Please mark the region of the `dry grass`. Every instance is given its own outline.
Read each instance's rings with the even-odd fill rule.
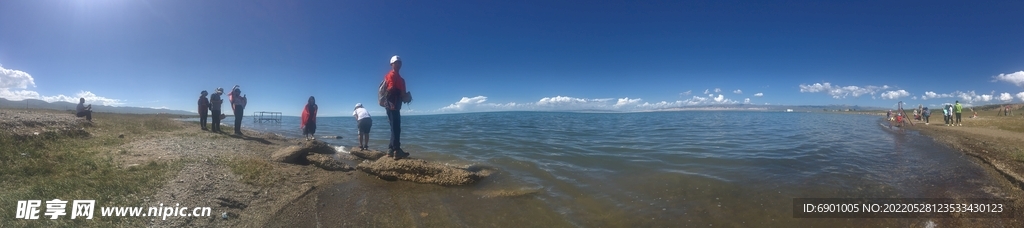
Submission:
[[[1024,133],[1024,116],[980,116],[980,118],[975,118],[967,120],[968,115],[964,114],[964,123],[971,124],[971,126],[983,127],[990,128],[1000,129],[1013,132]]]
[[[232,172],[242,177],[243,182],[257,186],[270,186],[284,178],[282,176],[274,171],[274,165],[265,159],[249,158],[244,158],[240,159],[232,159],[221,161],[230,168]]]
[[[171,175],[181,169],[181,162],[151,162],[147,164],[125,168],[119,168],[113,158],[120,153],[115,148],[127,142],[120,134],[146,135],[155,132],[172,131],[181,128],[181,123],[160,116],[123,114],[96,113],[91,127],[87,126],[88,135],[62,134],[58,132],[45,132],[35,136],[21,136],[0,132],[0,167],[0,206],[0,213],[6,218],[0,221],[0,227],[42,227],[69,226],[73,227],[90,226],[106,227],[115,226],[145,226],[146,218],[99,217],[99,207],[114,206],[144,206],[143,198],[153,194]],[[55,220],[44,219],[34,220],[13,219],[18,200],[97,200],[93,220],[78,219],[72,220],[68,214]]]

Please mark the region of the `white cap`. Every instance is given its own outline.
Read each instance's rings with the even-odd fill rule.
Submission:
[[[399,56],[396,55],[391,58],[390,63],[392,64],[396,62],[400,62],[401,60]]]
[[[355,108],[361,107],[364,106],[360,103],[357,103],[355,106]]]

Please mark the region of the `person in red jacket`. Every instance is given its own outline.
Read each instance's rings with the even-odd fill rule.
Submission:
[[[310,96],[302,112],[301,119],[301,123],[300,128],[303,128],[303,133],[307,140],[315,140],[316,123],[316,119],[318,107],[315,103],[315,98],[312,96]]]
[[[410,156],[405,151],[401,149],[400,137],[401,131],[401,117],[400,110],[403,102],[407,103],[411,102],[411,93],[407,92],[405,80],[399,73],[402,66],[402,60],[396,55],[391,58],[390,63],[392,70],[385,75],[385,82],[387,86],[387,100],[384,106],[387,114],[391,130],[390,141],[387,156],[392,157],[396,160]]]
[[[206,90],[202,90],[204,91],[201,91],[201,95],[198,101],[198,111],[200,118],[201,129],[205,131],[205,130],[209,130],[207,128],[207,119],[210,103],[208,99],[205,97],[209,94]]]

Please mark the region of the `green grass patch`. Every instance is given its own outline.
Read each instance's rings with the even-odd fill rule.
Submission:
[[[268,161],[264,159],[250,158],[244,158],[242,159],[233,159],[222,161],[230,168],[232,172],[242,177],[243,182],[253,185],[260,186],[269,186],[283,179],[282,176],[274,171],[274,166]]]
[[[1024,150],[1023,150],[1019,148],[1014,148],[1014,149],[1013,153],[1012,151],[1010,156],[1015,160],[1019,162],[1024,162]]]
[[[94,118],[93,126],[85,128],[91,136],[47,132],[35,136],[24,136],[0,133],[0,167],[0,216],[0,227],[80,227],[145,226],[150,218],[122,217],[100,217],[100,207],[116,206],[143,207],[152,206],[143,202],[143,198],[153,195],[169,177],[181,169],[182,162],[152,162],[127,168],[120,168],[114,158],[128,152],[115,148],[129,141],[118,137],[123,132],[134,132],[138,134],[149,134],[153,131],[167,131],[177,129],[181,126],[169,119],[152,116],[119,114],[117,119]],[[44,203],[38,220],[14,219],[18,200],[37,200],[48,201],[55,199],[68,201],[65,215],[52,220],[42,215],[46,210]],[[92,219],[70,219],[71,200],[97,200]]]

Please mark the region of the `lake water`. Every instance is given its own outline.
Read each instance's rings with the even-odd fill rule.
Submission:
[[[989,198],[1002,194],[995,182],[975,160],[914,132],[894,130],[881,126],[881,116],[814,113],[691,111],[687,112],[620,113],[572,113],[526,112],[479,113],[403,117],[403,148],[415,158],[459,165],[478,165],[492,168],[498,172],[471,186],[450,187],[380,180],[358,172],[358,180],[333,187],[320,195],[320,222],[356,226],[394,225],[399,226],[652,227],[703,226],[828,226],[832,225],[861,226],[870,224],[903,226],[927,224],[942,219],[795,219],[792,212],[792,198],[969,198]],[[352,117],[318,118],[318,135],[339,135],[344,139],[323,139],[328,143],[349,147],[357,145],[355,123]],[[254,124],[247,118],[244,127],[300,138],[297,117],[285,117],[282,124]],[[385,150],[389,131],[386,116],[374,117],[370,147]],[[524,195],[492,197],[500,192]]]

